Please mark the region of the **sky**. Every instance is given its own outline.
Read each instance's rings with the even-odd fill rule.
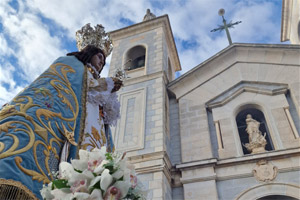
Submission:
[[[168,14],[170,21],[182,69],[178,76],[183,74],[228,46],[228,41],[225,32],[209,32],[223,23],[218,13],[219,8],[224,8],[227,22],[243,21],[230,31],[233,43],[257,43],[280,44],[281,16],[282,0],[0,0],[0,106],[8,102],[19,92],[28,85],[50,66],[55,59],[69,52],[77,51],[75,37],[75,32],[88,22],[93,26],[101,23],[107,32],[123,28],[141,22],[148,8],[157,16]],[[106,65],[101,76],[107,76],[111,55],[106,60]]]

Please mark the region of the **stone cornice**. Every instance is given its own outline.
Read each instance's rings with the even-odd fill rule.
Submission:
[[[136,170],[137,174],[152,173],[162,171],[165,175],[170,184],[171,184],[172,180],[171,175],[171,171],[172,165],[170,161],[169,157],[165,151],[159,151],[161,152],[157,152],[140,155],[128,157],[128,160],[133,164],[139,164],[151,161],[157,161],[159,162],[155,162],[146,166],[140,167],[136,167]]]
[[[286,93],[288,89],[288,85],[286,84],[271,83],[257,82],[241,81],[241,82],[214,98],[210,100],[206,103],[206,107],[211,110],[211,109],[225,105],[227,103],[239,95],[244,92],[250,92],[254,93],[267,95],[271,96],[275,95],[284,94]]]
[[[238,55],[242,50],[255,51],[258,49],[282,52],[282,54],[286,53],[286,50],[294,51],[296,50],[299,54],[300,45],[264,44],[248,44],[234,43],[216,54],[197,66],[192,69],[173,81],[168,84],[168,89],[174,93],[178,99],[194,90],[211,79],[217,76],[230,68],[238,63],[251,63],[277,65],[284,65],[295,66],[300,67],[299,62],[291,63],[278,63],[270,61],[268,62],[256,62],[252,60],[248,60],[248,57],[242,57]],[[211,74],[209,78],[202,78],[202,73],[206,70]]]
[[[296,154],[300,154],[300,150],[299,148],[295,148],[293,149],[282,150],[267,152],[261,153],[252,155],[252,154],[241,157],[231,158],[218,160],[215,158],[213,158],[205,160],[192,162],[179,164],[175,166],[177,168],[175,169],[185,170],[191,168],[191,169],[199,167],[208,167],[213,165],[216,167],[222,167],[222,165],[235,165],[240,164],[245,162],[249,162],[253,163],[259,160],[264,159],[271,159],[283,158],[287,156],[288,155]]]
[[[162,15],[164,16],[157,17],[153,19],[138,23],[124,28],[109,32],[110,35],[113,41],[117,40],[141,33],[155,29],[159,27],[163,27],[165,35],[165,38],[169,47],[170,47],[170,58],[173,62],[175,70],[175,71],[179,71],[181,70],[181,66],[174,38],[170,24],[169,18],[168,15]]]
[[[193,167],[200,166],[206,166],[210,165],[215,164],[217,163],[217,159],[216,158],[212,158],[212,159],[205,160],[193,162],[185,163],[176,165],[176,169],[180,169]]]
[[[215,173],[214,175],[208,176],[198,176],[190,178],[181,178],[180,180],[182,184],[192,183],[195,182],[199,182],[212,180],[216,180],[217,176]]]
[[[133,78],[129,78],[127,79],[123,82],[124,86],[127,86],[143,82],[158,78],[164,77],[165,79],[165,73],[162,71],[158,71],[160,72],[156,72],[148,75],[145,75]]]

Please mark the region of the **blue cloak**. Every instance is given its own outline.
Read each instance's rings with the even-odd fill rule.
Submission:
[[[86,84],[86,67],[73,56],[59,57],[48,69],[31,84],[20,93],[7,105],[0,110],[0,192],[1,186],[10,187],[24,192],[31,197],[41,199],[40,190],[43,184],[53,181],[52,171],[57,171],[61,152],[63,145],[67,140],[68,135],[73,137],[78,145],[83,136],[85,114]],[[79,146],[72,145],[70,151],[69,160],[76,157]]]

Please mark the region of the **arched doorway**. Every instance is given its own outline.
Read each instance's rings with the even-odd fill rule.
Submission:
[[[266,183],[268,184],[258,185],[253,187],[239,194],[235,200],[268,200],[272,199],[269,197],[278,198],[274,200],[278,200],[281,198],[279,197],[284,197],[283,200],[291,200],[298,199],[299,197],[300,186],[292,184],[284,183]]]
[[[262,197],[256,200],[297,200],[296,198],[283,195],[267,195],[269,196]]]

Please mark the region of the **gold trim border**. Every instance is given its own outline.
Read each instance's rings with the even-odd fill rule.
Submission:
[[[0,185],[9,185],[14,186],[21,189],[33,199],[36,200],[38,200],[38,198],[24,185],[20,182],[19,181],[15,181],[10,179],[6,180],[8,179],[0,179]]]
[[[81,112],[80,127],[79,134],[78,145],[76,153],[76,158],[80,157],[79,156],[79,149],[81,149],[83,140],[84,138],[85,123],[86,117],[86,110],[87,92],[87,68],[84,64],[84,71],[82,87],[84,88],[82,89],[81,104],[82,111]]]

